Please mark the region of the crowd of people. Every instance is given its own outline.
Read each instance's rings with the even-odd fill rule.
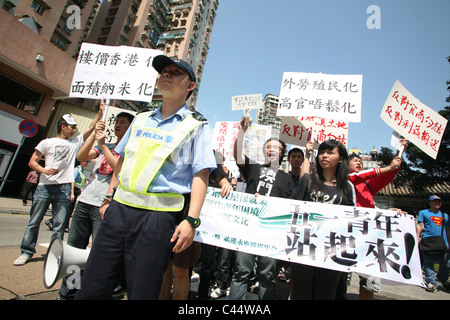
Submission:
[[[187,62],[161,55],[154,58],[152,64],[159,75],[157,86],[163,97],[162,106],[156,110],[139,112],[135,117],[125,111],[117,115],[115,125],[116,144],[105,143],[105,122],[101,120],[106,106],[102,103],[96,116],[85,132],[75,137],[77,122],[68,113],[57,122],[58,136],[40,141],[29,162],[32,173],[28,179],[24,206],[29,193],[35,188],[29,221],[20,248],[21,254],[13,263],[18,266],[27,264],[34,254],[40,224],[48,207],[52,206],[52,238],[62,239],[67,228],[69,246],[85,249],[92,240],[92,246],[86,266],[82,272],[80,288],[71,288],[64,279],[59,293],[60,299],[110,299],[119,292],[126,292],[128,299],[188,299],[191,280],[199,279],[198,300],[217,299],[227,296],[231,300],[245,300],[250,287],[256,288],[260,300],[276,300],[277,281],[290,281],[289,299],[345,299],[348,275],[342,272],[294,263],[282,262],[272,258],[217,247],[193,241],[196,229],[200,224],[200,212],[209,186],[220,188],[223,198],[236,188],[236,179],[232,180],[220,154],[212,151],[208,123],[200,113],[188,109],[186,102],[196,85],[195,71]],[[373,196],[394,179],[403,160],[397,154],[388,167],[362,171],[362,160],[356,155],[349,155],[345,146],[336,140],[326,140],[320,144],[315,159],[311,162],[314,144],[309,141],[304,152],[294,147],[288,153],[289,173],[279,169],[288,147],[281,139],[271,138],[263,146],[265,164],[254,162],[243,153],[243,138],[251,122],[243,117],[239,125],[239,132],[234,145],[234,157],[240,173],[240,181],[245,183],[244,193],[332,204],[375,208]],[[445,227],[450,225],[447,214],[440,212],[442,201],[436,194],[430,197],[430,209],[421,211],[417,220],[417,238],[425,245],[421,245],[427,290],[434,291],[437,287],[433,265],[436,260],[440,264],[438,280],[448,288],[448,244]],[[360,276],[360,299],[371,299],[381,288]],[[91,179],[84,177],[82,167],[74,167],[76,158],[82,163],[97,159]],[[445,239],[440,252],[428,250],[436,247],[439,239]],[[40,164],[43,157],[46,164]]]

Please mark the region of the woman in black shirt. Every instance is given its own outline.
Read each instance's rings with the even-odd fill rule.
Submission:
[[[300,200],[343,205],[354,205],[353,198],[352,189],[348,181],[349,170],[347,161],[348,155],[346,148],[343,144],[335,140],[327,140],[320,144],[316,161],[316,171],[311,174],[305,174],[300,180],[290,198]],[[295,263],[291,264],[293,278],[292,299],[297,300],[308,300],[312,299],[319,300],[334,300],[336,291],[342,272]]]

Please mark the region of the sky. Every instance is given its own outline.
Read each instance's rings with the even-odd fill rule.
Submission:
[[[379,152],[382,147],[389,147],[393,130],[380,117],[381,110],[396,80],[400,81],[406,89],[423,103],[435,111],[441,110],[448,104],[444,101],[449,95],[446,83],[450,78],[450,64],[446,59],[450,54],[450,0],[229,0],[220,0],[214,25],[196,107],[208,120],[213,130],[216,121],[239,121],[243,115],[242,111],[231,111],[231,97],[236,95],[259,94],[280,94],[283,72],[300,72],[334,74],[363,74],[362,112],[361,123],[349,123],[348,149],[358,148],[368,153],[375,147]],[[366,11],[371,4],[380,8],[380,29],[368,29],[367,22],[374,13]],[[251,113],[255,119],[255,111]]]

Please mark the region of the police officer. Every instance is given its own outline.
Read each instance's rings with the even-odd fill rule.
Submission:
[[[125,135],[115,150],[120,156],[103,208],[104,217],[91,251],[76,299],[111,299],[112,287],[124,266],[125,271],[128,299],[158,299],[162,278],[170,256],[170,249],[177,254],[191,245],[195,234],[195,229],[200,223],[199,215],[206,195],[209,173],[217,167],[210,142],[210,131],[206,120],[197,112],[190,111],[185,103],[195,86],[196,78],[193,68],[183,60],[173,59],[161,55],[154,58],[152,65],[160,75],[157,86],[163,97],[162,106],[155,111],[148,111],[138,114]],[[113,196],[111,192],[117,187]]]

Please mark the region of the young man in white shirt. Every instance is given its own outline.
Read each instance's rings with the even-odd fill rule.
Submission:
[[[33,202],[30,212],[30,218],[20,247],[21,251],[21,255],[14,261],[14,265],[19,266],[26,264],[36,252],[35,248],[38,236],[40,224],[50,204],[52,205],[53,232],[51,240],[57,237],[62,239],[64,234],[64,222],[71,203],[71,185],[74,181],[73,169],[77,153],[84,142],[94,130],[95,125],[101,118],[103,114],[103,108],[100,108],[98,113],[85,132],[76,137],[73,137],[77,128],[77,124],[74,118],[70,114],[66,114],[59,119],[57,126],[58,137],[52,138],[48,138],[43,140],[36,146],[35,151],[31,157],[29,163],[30,168],[41,174],[39,183],[34,194]],[[44,157],[46,166],[42,167],[38,162]]]

